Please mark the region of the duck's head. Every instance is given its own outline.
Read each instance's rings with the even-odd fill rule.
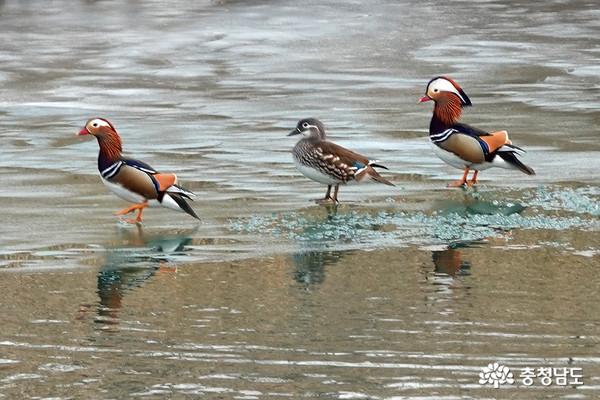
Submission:
[[[78,135],[92,135],[96,138],[100,147],[100,157],[108,161],[107,162],[116,160],[121,156],[122,148],[121,139],[113,124],[106,119],[98,117],[88,120],[84,127],[78,132]]]
[[[289,133],[288,136],[301,135],[305,137],[314,139],[325,140],[325,129],[323,124],[318,120],[314,118],[307,118],[299,121],[297,124],[296,128]]]
[[[79,131],[78,135],[91,135],[100,138],[107,135],[118,135],[117,131],[112,123],[106,119],[98,117],[88,120],[84,127]]]
[[[420,99],[419,102],[424,102],[432,100],[438,104],[444,104],[450,102],[454,102],[453,99],[458,99],[462,107],[473,105],[472,104],[468,96],[456,82],[450,78],[442,76],[431,79],[426,88],[425,96]]]

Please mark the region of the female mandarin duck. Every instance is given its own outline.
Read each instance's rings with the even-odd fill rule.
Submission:
[[[113,124],[102,118],[91,118],[77,135],[91,135],[97,138],[99,146],[98,167],[103,183],[120,198],[136,204],[117,212],[116,215],[124,215],[137,210],[138,214],[135,220],[125,220],[131,223],[141,223],[143,209],[149,206],[160,206],[187,213],[196,219],[200,219],[184,198],[196,197],[193,193],[177,185],[177,178],[175,174],[169,173],[160,173],[144,162],[123,157],[121,139]]]
[[[436,77],[429,82],[426,89],[426,95],[420,99],[420,103],[433,100],[435,104],[429,130],[430,140],[437,156],[450,165],[465,171],[461,179],[449,185],[453,187],[476,184],[479,171],[494,167],[509,169],[517,169],[529,175],[535,175],[534,170],[521,162],[516,156],[524,154],[524,150],[512,144],[506,131],[487,132],[477,128],[458,122],[462,112],[462,107],[471,106],[471,102],[467,95],[454,80],[446,77]],[[467,181],[469,169],[475,170],[471,180]]]
[[[329,141],[326,138],[324,125],[318,120],[313,118],[308,118],[299,121],[295,129],[290,132],[287,136],[300,135],[304,136],[294,147],[292,152],[297,169],[304,175],[310,179],[328,185],[326,196],[317,202],[321,203],[338,203],[337,197],[339,186],[353,180],[359,182],[369,179],[391,186],[395,186],[379,174],[373,167],[387,168],[361,155]],[[333,197],[331,195],[331,187],[335,185]]]

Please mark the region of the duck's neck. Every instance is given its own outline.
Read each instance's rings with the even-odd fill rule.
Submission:
[[[326,136],[324,132],[317,132],[313,131],[309,137],[307,139],[310,143],[317,144],[326,140]]]
[[[97,137],[100,149],[98,159],[98,167],[101,171],[113,164],[121,158],[122,152],[122,147],[121,140],[118,134],[114,132],[110,132]]]
[[[435,134],[447,129],[457,123],[461,116],[462,112],[462,105],[459,99],[456,96],[450,95],[449,96],[445,96],[436,101],[430,126],[430,134]]]

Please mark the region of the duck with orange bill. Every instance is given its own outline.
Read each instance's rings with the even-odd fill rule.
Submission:
[[[522,162],[518,157],[526,153],[523,149],[512,144],[505,130],[490,132],[459,122],[464,107],[471,106],[471,101],[462,88],[451,78],[441,76],[432,79],[427,85],[425,95],[418,102],[434,101],[435,105],[429,129],[429,137],[436,155],[448,164],[464,171],[461,179],[448,185],[455,187],[476,184],[478,173],[489,168],[496,167],[518,170],[528,175],[535,175],[534,170]],[[469,181],[468,176],[470,170],[475,171]]]
[[[119,197],[134,204],[116,213],[116,215],[124,215],[137,211],[136,219],[127,219],[126,222],[135,223],[142,223],[142,211],[149,206],[159,206],[186,213],[199,220],[199,218],[186,200],[195,197],[194,193],[178,185],[176,175],[172,173],[160,173],[149,165],[139,160],[123,157],[122,152],[122,141],[113,124],[104,118],[91,118],[79,132],[78,135],[90,135],[95,137],[99,144],[98,167],[102,182],[114,193]]]

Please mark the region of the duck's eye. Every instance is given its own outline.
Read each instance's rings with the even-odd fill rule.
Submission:
[[[302,127],[306,129],[307,127],[308,129],[309,124],[305,122],[305,123],[302,124]]]
[[[96,122],[95,122],[91,125],[94,127],[98,127],[98,123]]]
[[[433,90],[436,94],[439,90],[437,88]]]

